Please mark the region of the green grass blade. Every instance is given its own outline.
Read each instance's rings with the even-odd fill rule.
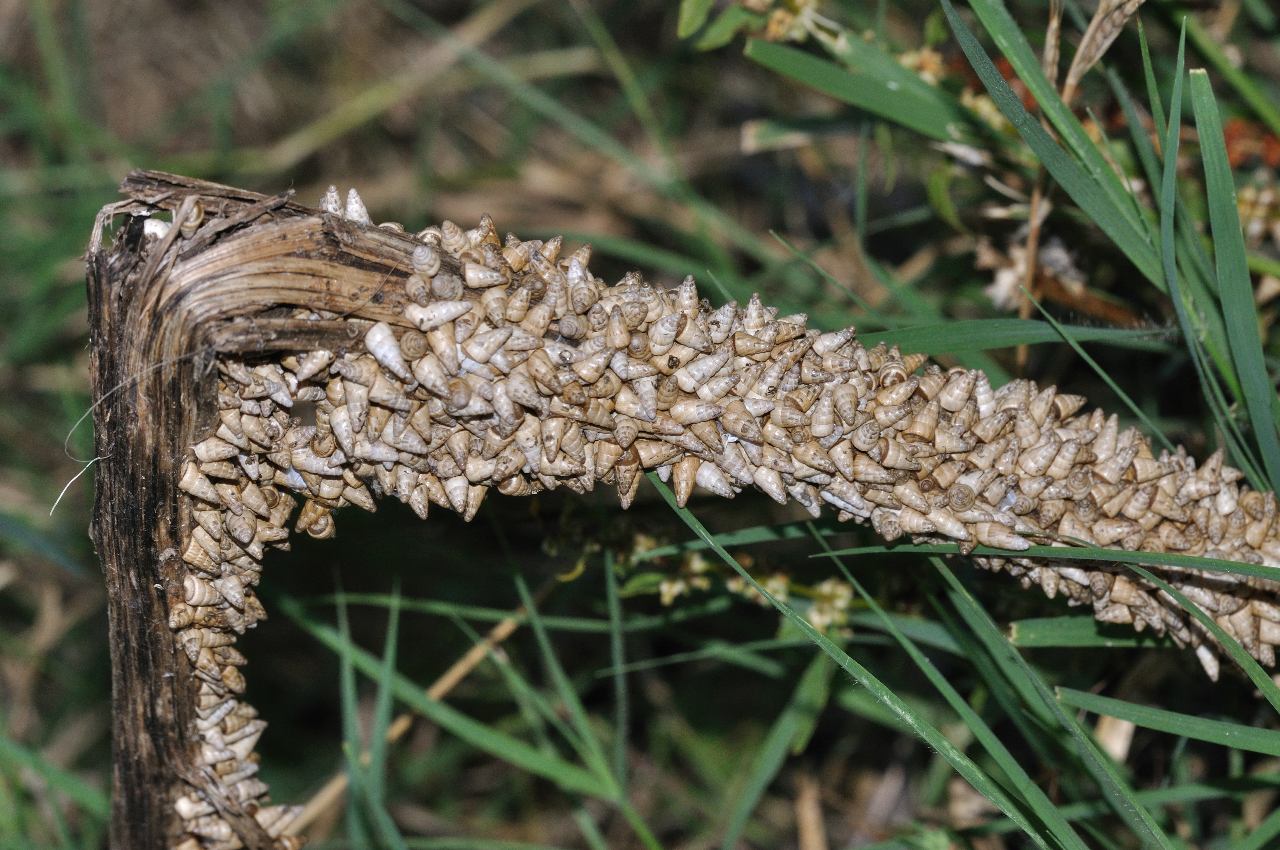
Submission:
[[[1177,55],[1176,70],[1170,102],[1169,121],[1164,137],[1164,161],[1159,203],[1160,211],[1161,259],[1166,288],[1173,306],[1204,397],[1232,451],[1232,455],[1256,486],[1260,483],[1256,464],[1239,437],[1218,385],[1207,364],[1198,332],[1188,308],[1178,277],[1174,237],[1177,182],[1177,160],[1180,143],[1183,65],[1185,50],[1185,31]]]
[[[829,658],[821,653],[816,655],[802,674],[787,705],[774,723],[747,770],[746,783],[733,789],[734,799],[725,801],[731,812],[721,843],[722,850],[732,850],[737,846],[743,830],[767,788],[781,768],[794,742],[807,738],[806,730],[811,728],[827,703],[831,677],[834,667]]]
[[[923,297],[915,288],[898,281],[886,268],[868,254],[863,259],[878,281],[892,296],[891,301],[905,310],[911,320],[933,326],[945,326],[945,318],[940,310]],[[773,237],[786,247],[794,257],[809,267],[825,280],[844,291],[858,308],[865,323],[891,329],[899,327],[902,321],[873,307],[845,281],[825,269],[811,258],[810,253],[802,252],[786,239],[775,232]],[[998,386],[1011,378],[996,360],[976,350],[958,350],[957,360],[969,367],[984,370]],[[826,323],[835,326],[848,326],[847,314],[842,312],[835,320]],[[869,336],[862,334],[864,340]]]
[[[500,732],[439,701],[427,697],[418,685],[398,672],[393,679],[394,695],[403,703],[450,733],[478,749],[528,772],[549,780],[568,792],[599,798],[610,799],[598,776],[557,757],[546,754],[511,736]],[[343,640],[337,631],[308,617],[300,605],[290,597],[280,597],[274,605],[320,643],[336,653],[349,649],[352,664],[356,670],[372,678],[377,677],[382,664],[375,656]]]
[[[1145,807],[1179,806],[1183,807],[1206,801],[1229,799],[1239,801],[1248,793],[1280,787],[1280,774],[1266,774],[1177,784],[1168,787],[1136,792],[1135,799]],[[1060,805],[1060,811],[1068,821],[1077,821],[1105,815],[1111,811],[1104,801],[1088,800]],[[1002,834],[1016,831],[1017,826],[1005,818],[965,831],[974,835]],[[1254,850],[1262,850],[1269,845],[1254,846]],[[1242,850],[1243,844],[1231,850]]]
[[[932,592],[925,597],[962,651],[961,655],[972,667],[990,698],[1027,743],[1042,764],[1072,764],[1069,741],[1065,741],[1052,714],[1030,686],[1020,677],[1011,679],[1004,673],[996,657],[984,647],[977,632],[964,622],[955,606]],[[1059,772],[1064,794],[1077,798],[1086,792],[1076,770],[1067,770]]]
[[[369,772],[368,793],[371,799],[381,802],[385,797],[385,783],[383,775],[387,755],[386,731],[391,719],[392,700],[391,681],[396,669],[396,657],[399,628],[399,593],[397,588],[391,595],[393,600],[389,610],[382,662],[378,672],[374,710],[369,749]]]
[[[563,668],[540,618],[536,604],[500,530],[498,536],[513,571],[515,584],[541,652],[544,664],[562,703],[568,711],[570,721],[579,742],[578,751],[588,769],[596,776],[599,787],[594,795],[614,802],[643,845],[651,850],[656,850],[661,846],[646,824],[628,804],[613,773],[603,747],[590,724],[585,708]]]
[[[1021,552],[978,546],[972,548],[971,555],[1010,558],[1018,557],[1070,561],[1088,561],[1178,567],[1274,580],[1276,568],[1218,559],[1170,553],[1145,552],[1082,546],[1074,547],[1033,545]],[[850,548],[834,550],[830,555],[873,555],[891,553],[906,553],[932,555],[961,555],[958,544],[893,544]],[[829,557],[828,553],[816,553],[811,558]]]
[[[49,561],[80,579],[88,575],[85,565],[72,554],[58,534],[37,528],[28,517],[6,511],[0,511],[0,539],[10,551],[20,551],[29,552]]]
[[[848,713],[903,735],[914,736],[912,728],[873,695],[850,681],[848,687],[842,688],[836,693],[833,704]],[[955,719],[945,712],[942,703],[924,699],[914,694],[905,693],[900,695],[906,705],[918,716],[923,718],[933,725],[942,728]],[[945,774],[949,779],[952,771],[944,759]]]
[[[680,0],[677,24],[677,36],[682,39],[691,36],[704,26],[712,10],[713,0]]]
[[[654,189],[687,204],[702,223],[727,239],[740,249],[763,262],[768,262],[771,258],[758,237],[711,203],[693,193],[678,176],[663,173],[650,165],[598,125],[569,108],[550,95],[514,74],[506,65],[475,48],[458,45],[463,62],[512,94],[522,106],[532,110],[558,125],[592,150],[617,162]],[[404,0],[383,0],[383,5],[394,15],[414,27],[438,37],[448,38],[452,35],[449,29]]]
[[[1206,305],[1212,306],[1213,298],[1209,293],[1217,290],[1217,282],[1205,250],[1202,237],[1190,215],[1184,197],[1177,198],[1175,213],[1178,236],[1177,249],[1181,266],[1188,271],[1194,294]],[[1109,72],[1108,77],[1112,90],[1123,109],[1137,156],[1148,184],[1157,195],[1161,183],[1160,168],[1152,140],[1135,108],[1126,86],[1114,72]],[[1210,310],[1201,315],[1208,338],[1207,344],[1216,363],[1224,364],[1227,347],[1226,330],[1215,311]],[[1159,98],[1144,33],[1139,19],[1139,37],[1149,94],[1153,98],[1152,109],[1156,126],[1163,126],[1164,114]],[[1151,226],[1151,241],[1158,244],[1158,221]],[[1234,376],[1227,374],[1227,380],[1234,383]]]
[[[1128,626],[1114,626],[1101,623],[1091,615],[1079,616],[1060,616],[1019,620],[1009,623],[1008,632],[1010,641],[1019,648],[1133,648],[1159,646],[1175,647],[1170,639],[1148,632],[1138,633]]]
[[[1146,845],[1173,850],[1174,843],[1162,830],[1151,813],[1135,799],[1135,791],[1129,785],[1114,762],[1100,750],[1076,720],[1066,714],[1054,698],[1048,686],[1012,645],[969,591],[939,558],[933,557],[934,565],[949,586],[949,598],[1009,681],[1023,694],[1032,694],[1028,705],[1040,705],[1047,709],[1074,741],[1076,756],[1103,791],[1104,796],[1115,812]]]
[[[1237,845],[1236,850],[1263,850],[1275,846],[1275,842],[1280,833],[1280,807],[1270,813],[1256,828]]]
[[[578,805],[573,812],[573,819],[584,839],[589,850],[608,850],[608,844],[596,823],[590,811],[583,805]]]
[[[943,354],[972,351],[985,351],[1034,344],[1056,343],[1065,336],[1077,342],[1097,342],[1124,349],[1164,352],[1173,350],[1167,341],[1169,332],[1162,328],[1146,328],[1126,329],[1074,325],[1064,326],[1056,323],[1014,318],[995,318],[991,319],[961,319],[919,326],[902,327],[887,331],[859,334],[859,338],[868,349],[882,341],[889,345],[897,344],[903,351]]]
[[[849,36],[847,30],[838,35],[817,26],[813,31],[815,37],[847,70],[849,74],[865,78],[896,97],[900,97],[905,107],[932,112],[929,116],[919,118],[940,126],[947,135],[941,140],[959,140],[971,137],[970,126],[971,116],[944,87],[929,84],[916,72],[904,66],[896,55],[887,49],[882,35],[872,40]],[[902,123],[898,114],[882,116],[889,121]],[[773,42],[754,42],[762,47]]]
[[[42,778],[51,790],[71,800],[87,814],[98,820],[105,820],[110,814],[111,806],[109,796],[101,790],[92,786],[74,773],[52,764],[39,753],[0,733],[0,764],[16,769],[29,770]]]
[[[870,628],[885,632],[885,617],[893,624],[894,629],[918,645],[934,648],[954,655],[961,654],[961,648],[943,626],[938,622],[921,616],[884,612],[883,616],[869,611],[852,613],[848,617],[849,626],[856,628]]]
[[[857,142],[857,158],[854,181],[854,193],[853,232],[854,242],[865,251],[866,239],[865,229],[867,217],[868,188],[867,166],[871,142],[870,133],[872,121],[864,116],[858,123]],[[877,126],[887,129],[887,125],[881,124]]]
[[[579,751],[587,768],[597,775],[602,783],[602,792],[605,797],[616,800],[620,798],[620,793],[610,771],[608,759],[592,727],[576,690],[571,683],[560,662],[546,630],[542,625],[534,600],[521,573],[515,571],[513,578],[522,604],[528,613],[529,623],[539,647],[544,667],[568,716],[579,746]]]
[[[880,618],[883,626],[898,643],[952,708],[1007,778],[1004,784],[1010,793],[1020,797],[1033,813],[1048,829],[1061,847],[1087,850],[1086,845],[1060,814],[1055,806],[1026,772],[994,731],[969,704],[944,675],[897,626],[875,599],[856,578],[839,557],[832,556],[833,560],[843,576],[856,590],[874,614]],[[831,553],[829,542],[815,535],[815,539],[827,554]]]
[[[558,752],[548,733],[548,729],[553,729],[576,750],[582,750],[576,734],[549,699],[539,692],[519,670],[509,655],[497,653],[494,647],[486,646],[486,655],[498,671],[540,749],[544,752],[555,756]],[[460,619],[454,618],[455,625],[464,633],[474,646],[485,645],[485,638]]]
[[[1273,33],[1277,25],[1277,15],[1270,7],[1267,0],[1242,0],[1242,7],[1257,26],[1265,32]]]
[[[694,42],[695,49],[702,51],[714,50],[728,45],[741,30],[751,31],[756,30],[765,25],[767,17],[764,13],[752,11],[743,5],[727,5],[710,23]]]
[[[890,292],[896,302],[902,305],[918,318],[935,321],[943,319],[941,311],[925,300],[916,288],[899,282],[884,266],[869,255],[864,258],[867,266],[875,276],[878,282]],[[987,373],[994,385],[999,385],[1010,381],[1009,373],[993,358],[983,352],[961,352],[956,359],[968,368],[979,369]]]
[[[681,166],[664,131],[663,125],[652,106],[645,90],[617,42],[607,28],[592,4],[580,0],[572,4],[575,12],[617,81],[632,113],[645,131],[656,150],[660,152],[665,173],[673,176],[672,191],[676,198],[694,208],[699,207],[701,199],[697,197],[689,183],[681,177]],[[712,265],[727,272],[734,272],[731,255],[711,237],[709,221],[704,217],[696,235],[710,258]]]
[[[43,75],[48,86],[48,101],[45,108],[58,125],[57,135],[66,155],[73,160],[86,160],[91,154],[86,148],[86,130],[91,126],[82,120],[72,73],[74,63],[66,51],[66,39],[58,28],[55,4],[47,0],[33,0],[27,7],[34,34],[35,46],[40,56]]]
[[[829,272],[813,259],[812,254],[816,247],[808,252],[802,251],[786,238],[775,231],[771,231],[771,235],[789,251],[793,257],[806,265],[824,279],[844,292],[857,309],[859,317],[865,322],[870,322],[883,327],[890,328],[897,325],[897,321],[878,310],[872,305],[846,281]]]
[[[955,137],[962,118],[939,90],[902,83],[898,74],[876,75],[881,66],[870,66],[867,73],[855,72],[801,50],[777,43],[752,39],[747,44],[744,55],[768,69],[845,103],[939,141],[950,141]]]
[[[505,609],[456,603],[451,601],[415,598],[401,598],[399,605],[400,611],[495,623],[511,618],[520,623],[528,623],[528,617]],[[702,603],[673,608],[656,615],[639,615],[626,618],[621,626],[625,633],[661,630],[675,624],[723,613],[733,604],[730,598],[718,597]],[[608,634],[611,629],[609,620],[587,617],[542,615],[543,627],[550,631]],[[389,609],[394,600],[390,594],[364,593],[347,593],[342,597],[348,606],[364,605]],[[634,560],[648,560],[686,551],[678,544],[653,550]],[[304,606],[335,604],[335,596],[321,596],[299,601]],[[756,534],[765,538],[766,532],[760,528]]]
[[[1193,16],[1186,16],[1187,33],[1196,49],[1235,90],[1240,97],[1266,125],[1271,133],[1280,135],[1280,109],[1247,71],[1236,65],[1224,50],[1217,37],[1213,35]]]
[[[373,824],[373,829],[379,839],[375,846],[390,848],[390,850],[408,850],[404,838],[384,804],[375,806],[370,801],[369,816]]]
[[[714,542],[723,547],[754,545],[763,543],[782,542],[803,539],[809,537],[804,521],[753,526],[713,535]],[[632,564],[710,549],[711,545],[698,537],[687,541],[655,547],[632,556]],[[827,536],[841,533],[841,529],[831,525],[820,526],[820,534]]]
[[[1213,308],[1213,303],[1207,292],[1217,288],[1196,222],[1191,220],[1185,200],[1180,197],[1175,200],[1175,215],[1179,238],[1177,248],[1184,269],[1189,269],[1193,297],[1200,295],[1203,307]],[[1164,147],[1164,130],[1167,126],[1166,116],[1141,18],[1136,18],[1148,104],[1155,129],[1154,135]],[[1159,203],[1161,186],[1161,168],[1150,137],[1142,129],[1141,119],[1137,119],[1133,132],[1149,187]],[[1205,322],[1215,359],[1219,366],[1227,365],[1225,332],[1214,309],[1208,309],[1199,317]],[[1159,244],[1159,237],[1156,232],[1152,243]],[[1128,102],[1127,91],[1121,101]],[[1228,375],[1228,380],[1234,381],[1234,376]],[[1126,113],[1132,112],[1131,104]],[[1159,226],[1158,218],[1154,227]],[[1118,90],[1124,92],[1123,86]]]
[[[620,666],[613,666],[595,672],[597,677],[613,676],[620,670],[624,672],[637,672],[698,661],[711,660],[735,663],[773,679],[783,678],[787,670],[785,665],[760,656],[758,652],[780,649],[791,649],[810,645],[808,641],[798,638],[768,638],[754,641],[709,641],[699,649],[681,652],[629,662]],[[751,659],[743,664],[744,657]]]
[[[522,676],[506,656],[500,656],[489,647],[488,654],[505,680],[524,717],[532,729],[541,751],[553,756],[557,752],[546,731],[548,726],[555,729],[581,756],[586,746],[580,742],[578,733],[565,721],[555,707]],[[620,793],[620,799],[612,801],[626,820],[634,829],[644,845],[651,850],[660,850],[658,843],[645,824],[631,808]],[[574,808],[574,819],[590,848],[602,848],[606,846],[588,810],[580,803]],[[457,624],[477,646],[484,639],[459,619]]]
[[[388,609],[394,604],[403,612],[410,612],[451,618],[455,617],[471,621],[496,623],[511,618],[522,624],[529,622],[527,616],[507,609],[472,605],[445,600],[404,597],[397,598],[390,594],[374,593],[344,593],[341,601],[348,606],[367,606]],[[571,617],[543,617],[544,627],[556,630],[587,632],[607,632],[609,627],[606,620],[595,618]],[[313,606],[334,604],[338,597],[330,595],[301,600],[302,604]]]
[[[613,553],[606,550],[603,567],[606,587],[606,598],[609,615],[610,635],[610,652],[614,693],[613,770],[620,792],[620,796],[626,797],[627,779],[627,743],[629,728],[629,703],[624,626]]]
[[[1191,94],[1204,167],[1219,291],[1231,353],[1260,452],[1272,490],[1280,490],[1280,444],[1271,410],[1274,387],[1266,368],[1252,283],[1247,264],[1232,172],[1228,160],[1219,109],[1206,71],[1194,69],[1190,75]]]
[[[370,736],[368,766],[363,790],[374,832],[379,836],[381,846],[395,850],[405,850],[404,839],[386,808],[387,730],[391,721],[393,690],[399,629],[399,592],[397,587],[392,595],[393,601],[389,611],[383,655],[376,679],[377,687]]]
[[[346,606],[340,588],[337,593],[338,603],[336,608],[338,627],[334,648],[339,658],[339,686],[343,739],[342,748],[346,764],[349,790],[346,801],[345,829],[348,841],[354,846],[372,846],[365,823],[365,812],[360,803],[366,799],[365,790],[367,771],[362,759],[363,743],[359,727],[359,702],[352,654],[354,646],[351,636]]]
[[[1049,850],[1050,846],[1039,827],[1023,810],[1021,804],[1006,794],[999,784],[953,744],[935,727],[922,718],[886,685],[798,614],[791,606],[773,596],[748,573],[745,568],[718,543],[691,511],[676,504],[674,493],[651,472],[648,477],[672,510],[699,537],[706,542],[721,560],[766,599],[796,628],[830,657],[855,681],[861,685],[907,726],[911,732],[936,750],[963,778],[1013,820],[1037,846]]]
[[[1280,732],[1231,722],[1219,721],[1148,706],[1065,687],[1058,687],[1056,691],[1059,702],[1070,707],[1131,722],[1138,726],[1170,734],[1236,749],[1280,757]]]

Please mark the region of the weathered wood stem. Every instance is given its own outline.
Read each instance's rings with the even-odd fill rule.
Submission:
[[[110,841],[114,850],[161,850],[173,845],[181,832],[172,805],[182,780],[216,798],[216,784],[196,759],[199,744],[193,735],[195,680],[170,628],[168,589],[181,586],[185,568],[177,552],[191,513],[176,484],[183,455],[213,414],[214,361],[225,354],[304,350],[349,342],[347,322],[300,322],[278,317],[282,308],[299,305],[376,319],[402,300],[402,288],[386,283],[407,276],[413,240],[386,230],[365,230],[289,202],[288,196],[267,197],[172,175],[149,172],[130,175],[121,188],[129,199],[102,211],[87,256],[95,433],[96,489],[91,535],[100,558],[107,588],[113,700],[114,791]],[[206,228],[200,240],[179,245],[180,225],[158,238],[168,241],[145,249],[147,223],[165,210],[181,220],[201,209],[220,226]],[[259,847],[271,847],[271,838],[231,800],[223,797],[220,814]]]
[[[1124,551],[1181,552],[1259,565],[1247,577],[1168,567],[1161,571],[1258,659],[1273,666],[1280,641],[1280,585],[1268,571],[1280,565],[1280,514],[1274,494],[1251,491],[1218,453],[1199,465],[1181,449],[1156,455],[1147,439],[1101,410],[1084,411],[1085,399],[1022,380],[994,389],[981,371],[944,368],[885,344],[866,349],[851,328],[823,333],[760,302],[711,308],[690,278],[671,290],[655,288],[633,272],[611,287],[589,273],[589,246],[563,253],[561,242],[501,239],[487,216],[471,231],[448,222],[409,235],[398,225],[374,225],[354,191],[343,206],[333,189],[318,208],[149,171],[125,180],[126,200],[103,210],[88,253],[98,478],[93,530],[109,592],[116,765],[112,846],[118,850],[294,850],[296,807],[270,804],[253,749],[266,724],[246,701],[236,638],[266,615],[255,593],[267,548],[287,546],[295,495],[304,501],[293,528],[321,538],[334,534],[333,510],[352,504],[372,510],[377,498],[398,497],[424,518],[432,505],[473,518],[490,489],[521,496],[563,486],[585,494],[600,481],[616,485],[626,508],[649,468],[670,481],[681,506],[696,486],[728,499],[753,486],[778,501],[869,525],[884,539],[954,542],[980,564],[1092,609],[1099,620],[1162,632],[1194,650],[1211,678],[1218,672],[1216,639],[1168,595],[1123,569]],[[1074,563],[1028,555],[1032,541],[1064,548],[1083,544],[1116,548],[1116,563]]]

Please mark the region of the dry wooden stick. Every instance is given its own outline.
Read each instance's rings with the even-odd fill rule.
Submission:
[[[499,237],[488,218],[469,231],[447,222],[411,235],[398,225],[373,225],[358,195],[326,194],[319,209],[170,175],[140,172],[125,180],[126,201],[103,210],[89,253],[97,455],[102,457],[93,529],[108,585],[115,710],[116,776],[112,846],[193,850],[293,847],[298,807],[269,805],[253,748],[266,725],[246,702],[235,638],[265,616],[255,592],[266,548],[288,545],[288,524],[317,538],[333,536],[335,509],[395,496],[425,518],[434,505],[474,517],[490,488],[519,496],[562,486],[584,493],[605,480],[629,506],[646,468],[670,480],[682,505],[696,485],[729,499],[748,486],[817,514],[825,506],[891,540],[900,537],[1003,548],[1009,554],[976,561],[1093,609],[1099,619],[1169,634],[1217,675],[1214,640],[1172,600],[1110,563],[1081,565],[1020,557],[1033,540],[1068,546],[1083,543],[1127,550],[1175,551],[1274,566],[1280,563],[1275,495],[1251,491],[1217,454],[1199,466],[1181,450],[1156,456],[1146,438],[1078,397],[1022,380],[994,389],[982,372],[939,367],[890,347],[862,347],[852,329],[822,333],[759,302],[711,309],[689,279],[672,290],[657,290],[633,272],[611,287],[589,273],[590,248]],[[1276,582],[1168,568],[1161,571],[1262,661],[1274,665],[1280,621]],[[314,411],[314,425],[292,415],[304,403]],[[119,220],[109,247],[101,231]]]

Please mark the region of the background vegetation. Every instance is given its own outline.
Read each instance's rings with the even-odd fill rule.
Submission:
[[[714,303],[760,291],[768,302],[1008,379],[1022,374],[1078,392],[1202,456],[1220,445],[1262,487],[1280,481],[1275,385],[1280,254],[1280,22],[1266,0],[1145,4],[1113,2],[1090,3],[764,0],[606,3],[497,0],[485,4],[298,0],[190,4],[34,0],[0,5],[0,643],[0,846],[100,847],[109,797],[109,686],[102,592],[86,534],[92,471],[61,492],[90,456],[82,254],[93,217],[129,167],[164,168],[313,201],[330,182],[357,186],[377,220],[472,222],[488,211],[504,230],[592,243],[595,271],[610,280],[635,267],[669,283],[692,272]],[[707,497],[678,512],[655,483],[623,517],[612,496],[490,499],[472,527],[441,511],[424,524],[390,503],[373,516],[342,515],[338,539],[273,558],[264,590],[273,623],[245,640],[252,701],[272,723],[260,749],[277,799],[304,802],[334,772],[350,777],[352,794],[318,810],[310,831],[320,847],[1139,847],[1266,848],[1280,836],[1280,697],[1267,675],[1230,668],[1210,685],[1191,654],[1093,621],[959,559],[880,550],[865,531],[805,518],[747,493],[731,504]],[[536,600],[536,613],[451,685],[421,694],[518,606]],[[400,709],[420,718],[395,746],[377,744]],[[782,617],[744,585],[742,569],[785,601]]]

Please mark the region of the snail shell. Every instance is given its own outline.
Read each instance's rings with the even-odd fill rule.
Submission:
[[[947,491],[947,504],[954,511],[966,511],[974,505],[976,498],[976,494],[971,486],[961,483],[955,483]]]

